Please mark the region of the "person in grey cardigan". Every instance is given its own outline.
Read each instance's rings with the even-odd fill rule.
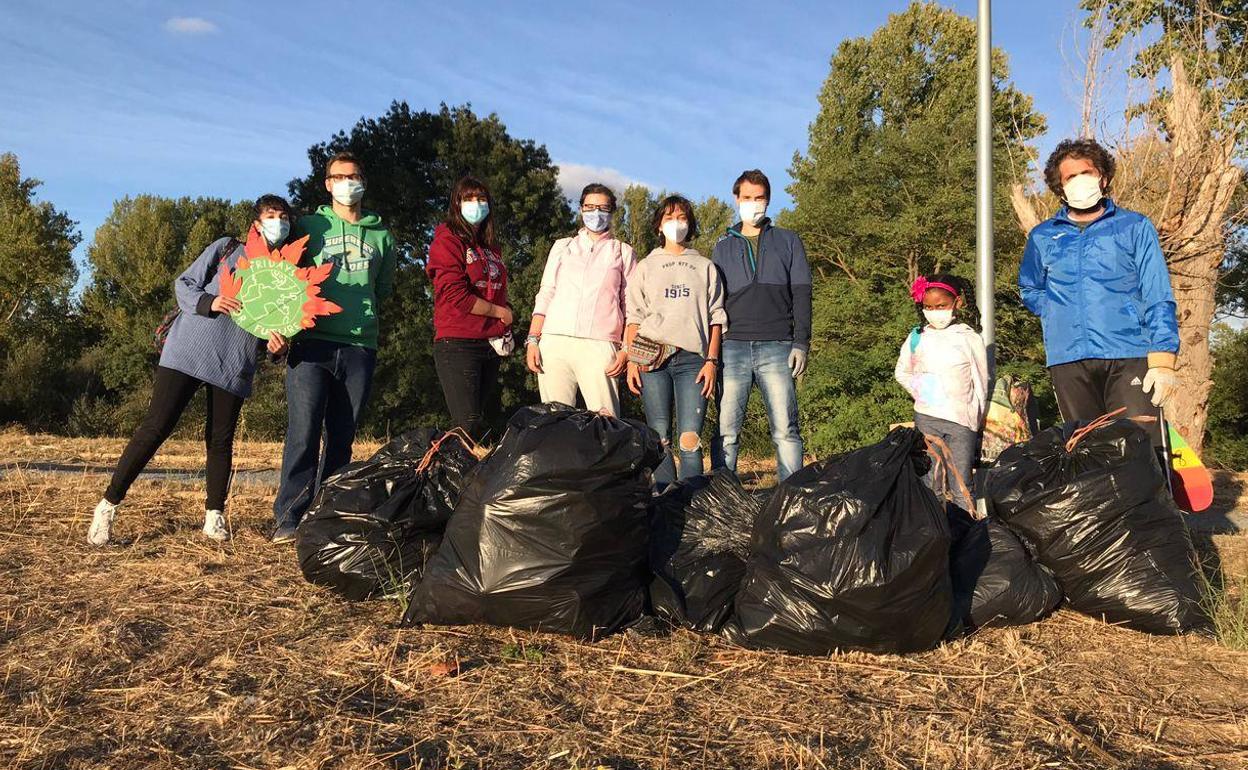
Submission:
[[[223,512],[232,468],[233,439],[243,401],[250,394],[254,373],[263,349],[275,356],[285,355],[289,341],[275,333],[265,344],[233,322],[229,315],[242,309],[238,299],[219,295],[219,267],[224,261],[232,270],[244,253],[244,243],[226,236],[211,243],[173,284],[179,312],[169,329],[155,374],[149,411],[120,457],[109,486],[94,511],[87,538],[90,544],[100,546],[110,542],[115,514],[128,489],[171,433],[196,391],[202,386],[207,389],[207,412],[205,428],[207,490],[203,534],[216,541],[228,540],[230,535]],[[254,203],[252,228],[256,229],[272,248],[282,243],[290,232],[291,206],[280,196],[264,195]]]

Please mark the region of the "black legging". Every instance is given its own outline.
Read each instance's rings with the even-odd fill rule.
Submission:
[[[123,500],[129,488],[173,430],[197,389],[202,385],[208,388],[207,415],[205,423],[207,510],[223,510],[230,479],[234,435],[244,398],[169,368],[157,367],[149,411],[123,452],[104,497],[109,503],[118,504]]]

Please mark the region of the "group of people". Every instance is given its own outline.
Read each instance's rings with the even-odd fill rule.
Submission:
[[[527,368],[536,375],[540,398],[620,416],[622,386],[641,398],[647,422],[661,436],[666,452],[654,475],[656,488],[704,473],[702,438],[706,408],[715,400],[719,413],[711,446],[711,468],[736,470],[739,441],[750,392],[757,384],[767,413],[781,481],[804,464],[795,381],[806,368],[811,336],[811,273],[801,238],[767,217],[772,188],[766,175],[756,169],[743,172],[731,186],[740,219],[717,240],[709,258],[690,247],[700,233],[694,207],[686,197],[670,195],[656,205],[648,224],[660,245],[642,259],[611,233],[617,198],[605,184],[588,184],[580,194],[577,234],[556,241],[547,257],[523,347]],[[342,308],[290,340],[274,334],[262,342],[232,322],[240,303],[219,290],[220,265],[234,266],[245,250],[239,240],[223,237],[209,246],[174,283],[179,310],[160,353],[149,412],[125,449],[87,533],[92,545],[109,543],[116,511],[131,484],[169,435],[199,386],[207,388],[205,536],[220,541],[230,538],[224,512],[237,419],[261,357],[285,358],[288,426],[275,509],[274,542],[289,542],[322,481],[350,461],[356,427],[369,396],[376,359],[379,308],[394,286],[395,242],[378,215],[361,208],[367,182],[361,161],[346,151],[328,160],[323,184],[332,202],[296,220],[286,200],[270,194],[256,200],[251,228],[272,247],[307,236],[304,265],[333,265],[321,294]],[[1025,304],[1040,316],[1059,408],[1066,419],[1090,419],[1124,405],[1132,416],[1168,401],[1176,386],[1177,329],[1170,285],[1154,227],[1144,216],[1116,207],[1110,198],[1113,158],[1094,141],[1076,140],[1060,143],[1046,166],[1045,179],[1064,206],[1029,235],[1019,280]],[[483,439],[491,409],[497,409],[499,362],[515,352],[517,335],[491,192],[477,177],[461,178],[451,191],[446,219],[434,231],[426,265],[433,293],[433,359],[452,425]],[[990,390],[985,343],[969,324],[956,322],[967,284],[955,275],[932,275],[915,279],[909,292],[921,319],[902,344],[895,377],[914,399],[916,428],[943,440],[953,455],[949,473],[970,480]],[[965,488],[933,477],[937,490]]]

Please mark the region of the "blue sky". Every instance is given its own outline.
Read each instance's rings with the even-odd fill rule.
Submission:
[[[789,204],[787,168],[795,151],[803,150],[832,54],[841,39],[868,34],[907,3],[827,0],[760,2],[396,2],[74,2],[6,0],[0,22],[0,66],[8,75],[0,112],[0,150],[18,153],[24,175],[44,180],[40,195],[79,221],[86,245],[116,199],[129,194],[210,195],[246,200],[266,191],[284,193],[287,180],[307,172],[306,148],[403,98],[417,109],[470,102],[478,113],[498,112],[513,135],[545,143],[570,189],[594,177],[618,184],[631,179],[697,196],[727,195],[738,171],[755,165],[769,172],[777,189],[773,209]],[[1050,121],[1041,152],[1078,127],[1078,114],[1069,53],[1078,12],[1076,0],[1051,0],[1042,14],[1030,3],[996,0],[993,43],[1009,55],[1013,79]],[[973,16],[974,0],[945,4]]]

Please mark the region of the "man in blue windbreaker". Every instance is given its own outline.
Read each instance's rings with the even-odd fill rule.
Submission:
[[[1046,163],[1045,182],[1064,203],[1055,215],[1030,231],[1021,264],[1019,282],[1024,304],[1041,318],[1048,365],[1060,411],[1066,420],[1090,420],[1125,406],[1127,416],[1157,415],[1157,408],[1167,406],[1177,390],[1176,361],[1179,344],[1175,304],[1166,264],[1154,225],[1145,215],[1116,206],[1109,196],[1115,169],[1114,160],[1102,146],[1090,139],[1061,141]],[[1152,423],[1153,442],[1160,443],[1158,423]]]

